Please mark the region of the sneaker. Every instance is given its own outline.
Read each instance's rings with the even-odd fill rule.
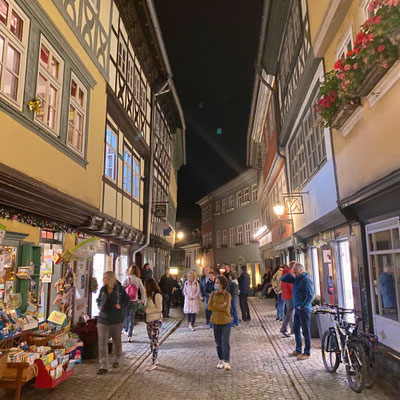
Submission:
[[[225,364],[224,361],[220,360],[218,364],[217,363],[217,368],[220,369],[221,369],[225,368]]]
[[[113,368],[118,368],[119,367],[119,363],[118,362],[114,362],[112,365]]]
[[[296,351],[293,352],[288,354],[290,358],[291,357],[297,357],[301,355],[302,354]]]
[[[231,367],[229,363],[227,362],[226,361],[224,366],[226,371],[231,371]]]
[[[283,337],[288,338],[291,336],[290,333],[286,332],[281,332]]]
[[[132,341],[132,337],[128,337],[128,342],[131,343]]]
[[[301,360],[300,361],[309,359],[310,357],[310,355],[306,354],[300,354],[297,358],[297,360]]]
[[[156,369],[157,367],[157,363],[153,364],[151,364],[146,367],[147,372],[148,371],[152,371]]]
[[[190,328],[192,331],[195,331],[195,329],[193,325],[191,325]]]
[[[97,371],[97,375],[103,375],[107,374],[108,370],[107,372],[107,369],[102,368]]]

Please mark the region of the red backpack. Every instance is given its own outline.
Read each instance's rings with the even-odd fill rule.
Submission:
[[[138,289],[136,285],[131,283],[131,279],[129,276],[129,284],[125,289],[126,292],[129,297],[130,300],[133,301],[137,299],[138,291]]]

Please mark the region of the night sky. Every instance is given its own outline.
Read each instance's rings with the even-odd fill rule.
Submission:
[[[245,169],[246,157],[246,138],[254,76],[254,66],[257,52],[263,0],[155,0],[158,15],[172,70],[174,80],[184,112],[187,127],[186,136],[186,148],[187,164],[181,168],[178,177],[178,220],[200,218],[200,209],[194,203],[206,194],[233,178]]]

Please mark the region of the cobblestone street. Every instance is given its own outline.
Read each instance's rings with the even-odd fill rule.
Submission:
[[[148,372],[144,369],[148,362],[148,341],[144,331],[144,324],[140,323],[135,330],[135,344],[124,343],[125,358],[123,365],[120,369],[100,377],[96,375],[97,363],[86,363],[76,368],[75,375],[53,391],[34,389],[33,385],[23,388],[22,399],[55,399],[59,400],[74,399],[128,399],[143,400],[156,398],[171,399],[235,399],[376,399],[383,400],[399,398],[397,394],[381,382],[371,390],[366,389],[360,394],[356,394],[347,386],[344,368],[341,366],[336,374],[330,374],[324,371],[320,355],[319,340],[314,340],[311,360],[301,362],[290,358],[286,355],[294,349],[294,339],[280,338],[279,331],[280,324],[275,321],[275,310],[271,300],[251,299],[252,322],[243,324],[232,332],[231,347],[231,358],[232,372],[227,372],[216,369],[217,359],[212,330],[204,327],[204,319],[200,318],[196,331],[192,332],[188,330],[185,322],[179,325],[183,315],[177,309],[171,310],[173,318],[164,323],[161,336],[163,343],[160,348],[159,368],[152,372]],[[5,399],[13,399],[13,392],[7,392]]]

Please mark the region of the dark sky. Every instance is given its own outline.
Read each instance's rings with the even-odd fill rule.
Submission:
[[[178,175],[178,219],[199,219],[199,207],[193,204],[206,194],[228,181],[244,170],[246,161],[246,137],[254,76],[254,67],[257,50],[263,0],[155,0],[156,7],[176,86],[184,112],[187,127],[186,136],[186,146],[187,165],[182,167]],[[222,129],[222,135],[217,134],[217,129]]]

